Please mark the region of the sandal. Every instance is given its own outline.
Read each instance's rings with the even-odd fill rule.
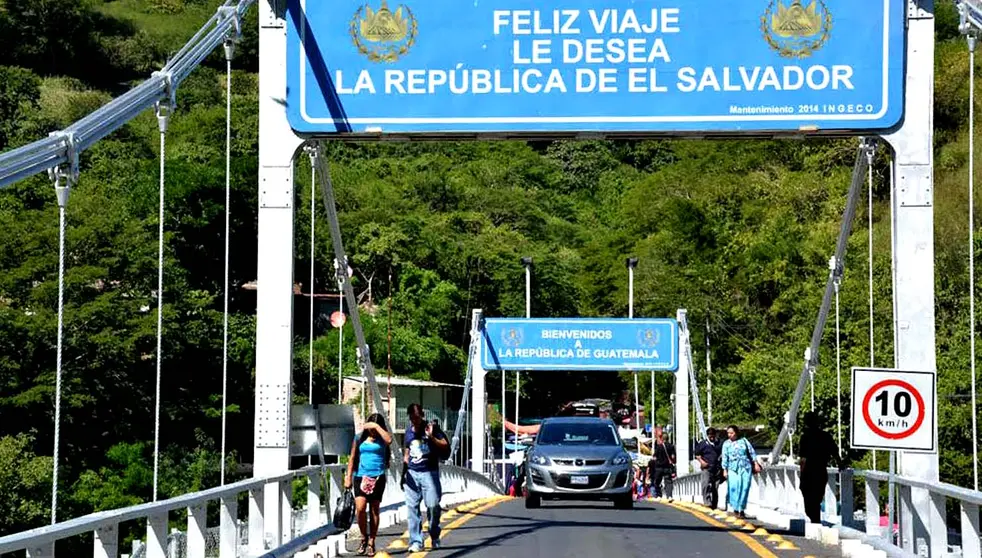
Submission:
[[[366,538],[362,540],[362,541],[356,552],[359,555],[365,555],[367,554],[368,542],[367,538]]]
[[[374,556],[376,553],[375,541],[367,545],[367,549],[366,554],[368,556]]]

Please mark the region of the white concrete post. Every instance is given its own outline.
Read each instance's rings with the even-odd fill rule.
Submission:
[[[483,328],[481,328],[482,314],[482,309],[473,309],[472,314],[472,322],[471,335],[480,336],[477,355],[472,365],[472,381],[470,405],[471,423],[470,441],[471,445],[471,470],[480,474],[484,475],[484,464],[486,452],[485,441],[486,417],[486,372],[482,365],[482,356],[485,349],[485,341],[483,337]]]
[[[262,554],[265,549],[264,534],[264,524],[265,508],[264,503],[265,495],[264,488],[261,487],[249,490],[249,512],[248,519],[249,527],[248,544],[250,554],[257,555]]]
[[[32,547],[27,549],[26,554],[27,558],[54,558],[55,554],[55,547],[54,543],[48,543],[48,544]]]
[[[854,514],[854,505],[853,501],[854,495],[854,476],[852,470],[847,469],[840,472],[839,477],[839,491],[840,509],[841,525],[851,528]]]
[[[258,214],[256,368],[253,474],[258,478],[279,474],[289,470],[289,440],[292,385],[294,214],[293,158],[302,141],[289,128],[283,101],[286,97],[286,25],[283,13],[274,13],[274,5],[284,10],[285,2],[259,1],[258,5],[260,46],[259,121],[259,205]],[[277,486],[269,486],[263,500],[265,523],[264,536],[279,544],[284,536],[277,518],[280,506]]]
[[[168,517],[167,511],[151,516],[147,518],[147,543],[146,558],[166,558]]]
[[[962,556],[965,558],[980,558],[982,555],[982,548],[980,548],[979,507],[977,504],[968,503],[963,501],[960,508],[961,522],[961,542]]]
[[[864,481],[865,489],[865,516],[866,526],[865,530],[868,535],[881,536],[882,532],[880,526],[880,517],[881,513],[878,499],[879,497],[879,481],[865,477]]]
[[[187,532],[187,554],[188,558],[205,558],[205,553],[206,547],[205,540],[207,513],[207,507],[204,503],[188,507]]]
[[[689,452],[690,435],[689,428],[689,379],[688,375],[689,365],[688,352],[684,348],[689,341],[687,333],[683,333],[680,328],[678,344],[678,369],[675,373],[676,382],[675,397],[675,443],[677,458],[676,465],[677,477],[690,473]],[[677,312],[677,319],[680,324],[685,318],[686,310],[680,308]]]
[[[236,495],[221,497],[220,504],[219,554],[219,558],[236,558],[237,554],[238,540],[238,528],[237,524],[238,514],[238,504]]]
[[[321,478],[319,474],[312,474],[307,477],[307,515],[305,529],[306,533],[320,526],[321,504]]]
[[[936,372],[936,357],[934,293],[933,136],[934,77],[934,0],[908,0],[907,62],[905,118],[901,129],[884,137],[894,149],[894,175],[896,179],[892,208],[895,227],[893,250],[893,284],[895,316],[895,345],[896,367],[901,369]],[[905,506],[901,520],[905,530],[910,526],[913,538],[929,538],[932,558],[945,556],[947,552],[947,535],[942,513],[940,524],[931,512],[932,504],[928,490],[912,489],[910,506]],[[900,475],[933,483],[939,480],[938,454],[902,453]]]
[[[292,539],[292,480],[286,480],[278,483],[278,489],[280,501],[280,538],[276,546],[284,545]]]
[[[97,529],[94,533],[93,542],[93,558],[117,558],[119,554],[118,549],[118,525],[114,524]]]
[[[825,520],[834,523],[834,519],[838,514],[838,506],[837,495],[835,489],[835,484],[838,480],[833,476],[829,476],[825,488],[824,499],[823,497],[824,510],[823,515]]]

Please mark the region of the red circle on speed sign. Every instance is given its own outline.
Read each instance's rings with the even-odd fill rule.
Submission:
[[[916,388],[907,382],[897,379],[889,379],[880,382],[872,386],[867,392],[863,401],[863,416],[866,423],[875,434],[887,439],[896,440],[905,438],[917,431],[922,424],[925,418],[925,404],[922,396]],[[877,391],[887,387],[896,387],[901,388],[909,392],[915,399],[917,406],[917,415],[913,425],[909,428],[900,432],[894,433],[887,432],[875,424],[870,414],[869,407],[870,400]]]

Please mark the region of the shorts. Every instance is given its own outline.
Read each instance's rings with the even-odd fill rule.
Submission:
[[[357,476],[353,478],[353,484],[354,494],[356,498],[364,498],[369,502],[381,502],[384,492],[386,484],[386,476],[384,472],[376,482],[374,489],[371,494],[362,493],[361,486],[362,477]]]

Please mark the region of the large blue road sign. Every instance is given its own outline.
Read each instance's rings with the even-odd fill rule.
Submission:
[[[487,370],[658,370],[673,371],[678,369],[678,325],[674,319],[523,319],[500,318],[485,320],[482,356],[482,366]]]
[[[861,131],[891,127],[902,120],[906,0],[681,0],[643,3],[632,0],[474,0],[288,0],[288,116],[293,129],[302,134],[371,133],[414,134],[490,133],[528,135],[568,132],[647,133],[805,131]]]

